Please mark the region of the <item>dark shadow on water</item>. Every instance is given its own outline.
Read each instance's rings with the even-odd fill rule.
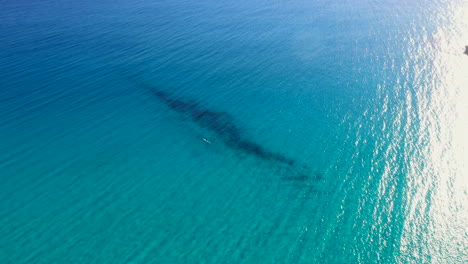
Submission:
[[[308,181],[312,178],[307,175],[304,174],[300,174],[296,176],[284,176],[280,178],[281,180],[295,182],[301,182]]]
[[[241,130],[234,122],[234,118],[227,113],[210,110],[193,101],[182,100],[178,99],[171,95],[155,88],[146,86],[145,88],[171,109],[189,118],[202,127],[213,132],[224,144],[230,148],[255,156],[261,159],[276,162],[295,170],[300,169],[301,173],[295,175],[282,177],[281,180],[296,182],[305,182],[313,180],[318,180],[317,174],[307,175],[310,170],[307,166],[298,166],[298,162],[279,153],[274,152],[253,141],[246,139]]]
[[[323,175],[321,173],[315,172],[311,172],[307,171],[309,172],[303,172],[298,174],[296,173],[291,175],[283,176],[280,179],[284,181],[295,182],[306,182],[319,181],[323,179]]]
[[[268,150],[259,144],[242,138],[240,130],[233,122],[233,118],[229,114],[222,112],[218,112],[206,109],[194,102],[184,101],[172,98],[167,94],[161,91],[152,89],[152,93],[174,111],[190,116],[192,120],[202,127],[203,127],[213,132],[221,138],[225,144],[231,148],[239,150],[256,156],[262,159],[276,161],[292,166],[295,164],[295,161],[278,153],[273,152]]]

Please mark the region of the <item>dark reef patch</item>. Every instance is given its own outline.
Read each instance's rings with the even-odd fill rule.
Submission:
[[[226,113],[209,110],[194,102],[180,100],[173,98],[166,93],[151,88],[152,93],[156,96],[170,108],[177,112],[190,116],[192,120],[202,127],[203,127],[217,134],[227,146],[256,156],[262,159],[276,161],[291,166],[295,165],[295,161],[280,154],[268,150],[259,144],[242,138],[240,130],[234,123],[232,116]]]
[[[303,182],[318,181],[323,179],[323,178],[322,174],[321,174],[317,172],[313,173],[308,173],[306,174],[302,173],[290,176],[285,176],[281,177],[281,180],[293,182]]]
[[[286,181],[300,182],[307,181],[311,179],[308,175],[300,174],[301,175],[293,176],[284,176],[279,179]]]
[[[243,134],[240,128],[235,124],[234,119],[231,115],[227,113],[210,110],[195,102],[187,100],[180,100],[174,96],[150,86],[145,88],[171,109],[183,115],[183,118],[188,118],[200,126],[214,133],[227,147],[256,157],[264,160],[276,162],[296,172],[289,171],[293,176],[284,176],[280,180],[295,182],[301,182],[305,183],[311,180],[317,180],[322,178],[316,175],[306,166],[302,166],[296,161],[279,153],[271,151],[258,143],[247,139]]]

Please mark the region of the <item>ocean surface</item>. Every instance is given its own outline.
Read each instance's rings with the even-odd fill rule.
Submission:
[[[51,1],[1,0],[0,9],[0,264],[49,263],[349,263],[468,263],[468,56],[463,53],[468,41],[468,1],[456,0],[354,0],[336,1],[314,0],[269,1],[223,0],[147,0]]]

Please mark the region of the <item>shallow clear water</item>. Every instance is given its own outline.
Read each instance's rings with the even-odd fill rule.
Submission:
[[[0,218],[0,263],[462,263],[468,260],[468,139],[468,57],[462,53],[468,43],[468,3],[464,1],[341,1],[181,1],[18,1],[4,0],[0,9]],[[201,111],[218,117],[207,121],[195,118]],[[197,107],[183,110],[173,106],[190,102]],[[169,99],[165,101],[153,93],[164,93]]]

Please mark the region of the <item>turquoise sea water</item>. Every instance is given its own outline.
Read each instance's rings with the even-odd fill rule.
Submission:
[[[0,263],[466,263],[468,259],[468,56],[462,54],[468,43],[468,3],[464,1],[418,0],[407,2],[389,0],[305,1],[183,1],[110,1],[2,1],[0,5],[0,229]],[[195,117],[201,112],[216,117],[207,121]],[[197,107],[179,109],[189,102]],[[166,102],[154,93],[168,96]]]

